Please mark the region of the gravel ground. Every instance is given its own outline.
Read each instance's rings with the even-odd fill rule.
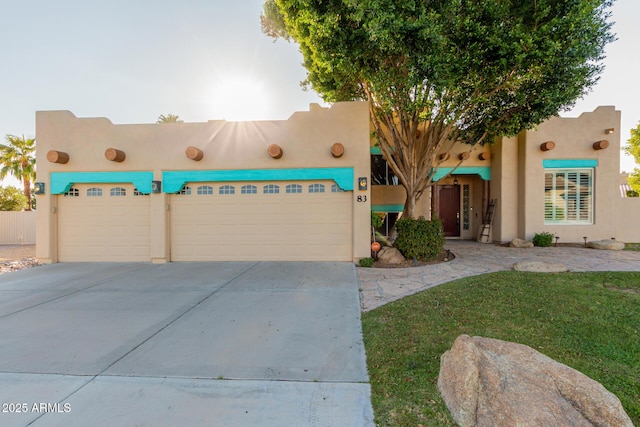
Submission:
[[[35,257],[35,245],[0,245],[0,274],[2,274],[26,268],[34,267],[38,265],[37,259]]]

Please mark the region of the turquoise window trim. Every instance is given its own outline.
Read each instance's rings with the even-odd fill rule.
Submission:
[[[552,169],[590,168],[598,167],[598,159],[546,159],[542,161],[544,168]]]
[[[152,190],[153,172],[147,171],[138,171],[134,172],[128,171],[117,171],[112,172],[51,172],[51,194],[63,194],[69,191],[73,184],[92,183],[131,183],[142,193],[149,194]]]
[[[354,188],[354,168],[293,168],[289,169],[247,170],[200,170],[178,171],[163,171],[163,193],[177,193],[187,182],[235,182],[258,181],[283,181],[314,180],[333,180],[343,190],[351,192]]]
[[[382,153],[380,147],[379,147],[373,146],[375,147],[370,147],[370,154],[375,155],[381,155]]]
[[[371,210],[374,212],[403,212],[404,208],[404,205],[400,204],[383,204],[379,205],[371,205]]]
[[[452,171],[452,175],[479,175],[483,180],[488,181],[491,179],[491,167],[487,166],[470,166],[466,167],[462,166]],[[453,168],[449,167],[441,167],[436,170],[432,181],[438,181],[451,172]]]

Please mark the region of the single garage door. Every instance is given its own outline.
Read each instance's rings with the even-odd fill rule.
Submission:
[[[293,261],[297,260],[352,261],[352,192],[342,192],[333,181],[314,182],[251,182],[229,183],[190,183],[184,186],[181,192],[171,196],[171,261],[260,260]]]
[[[150,196],[139,193],[131,184],[79,184],[73,186],[67,194],[58,196],[58,257],[61,262],[101,261],[150,261]]]

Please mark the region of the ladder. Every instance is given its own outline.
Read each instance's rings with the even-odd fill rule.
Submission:
[[[495,209],[497,201],[497,199],[491,199],[482,225],[479,232],[477,241],[481,243],[492,243],[492,225],[495,213]]]

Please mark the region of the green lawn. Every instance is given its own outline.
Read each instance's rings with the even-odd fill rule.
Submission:
[[[484,336],[522,343],[580,371],[601,383],[620,398],[625,409],[636,425],[640,425],[640,273],[579,273],[545,274],[510,272],[501,272],[463,279],[419,293],[363,314],[363,328],[376,422],[377,426],[454,426],[453,422],[440,396],[436,386],[441,354],[450,348],[455,338],[461,334]]]

